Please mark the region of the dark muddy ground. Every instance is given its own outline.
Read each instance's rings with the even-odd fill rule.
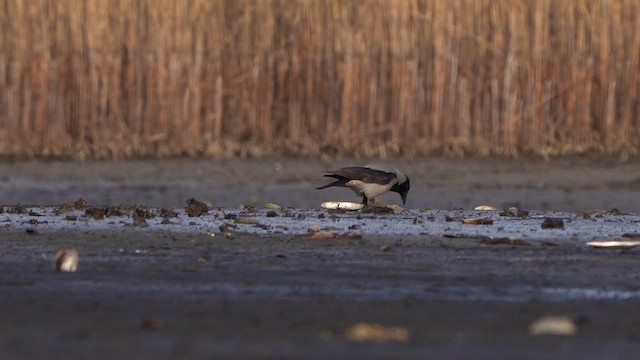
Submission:
[[[407,163],[413,186],[407,210],[392,214],[333,213],[318,208],[324,200],[356,200],[354,195],[341,189],[324,192],[308,190],[321,182],[316,171],[335,166],[297,161],[194,163],[179,160],[164,162],[114,163],[1,163],[0,201],[4,203],[0,217],[0,359],[64,358],[353,358],[549,359],[635,359],[640,348],[640,317],[635,314],[640,303],[639,247],[628,250],[596,250],[585,244],[592,240],[635,240],[639,230],[637,178],[632,164],[540,163],[443,162]],[[527,329],[534,320],[546,315],[566,315],[577,329],[573,335],[532,336]],[[81,256],[77,273],[58,273],[53,270],[53,255],[62,248],[76,248]],[[185,200],[193,196],[215,207],[200,217],[188,217],[184,212]],[[472,211],[473,206],[487,204],[502,208],[518,202],[529,214]],[[21,208],[14,204],[53,205],[81,197],[88,199],[88,209],[40,206]],[[371,331],[358,340],[352,336],[357,324],[381,325],[382,334]],[[175,217],[154,207],[111,207],[136,202],[146,205],[174,207]],[[542,229],[545,217],[563,219],[564,228]],[[461,220],[472,218],[492,219],[489,225],[464,225]],[[269,201],[286,206],[270,214],[260,205]],[[237,208],[240,203],[258,205],[256,210]],[[400,202],[394,193],[383,198],[390,203]],[[107,216],[99,220],[96,209],[102,209]],[[385,331],[403,335],[385,338]]]

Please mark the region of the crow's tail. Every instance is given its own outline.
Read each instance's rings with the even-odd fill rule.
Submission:
[[[345,185],[348,180],[349,179],[338,179],[338,180],[316,188],[317,189],[324,189],[330,187],[336,186],[340,187],[341,186],[345,186]],[[331,176],[329,175],[324,175],[327,176]]]

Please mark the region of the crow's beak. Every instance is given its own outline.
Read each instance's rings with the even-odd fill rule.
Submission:
[[[401,194],[402,202],[404,206],[406,202],[407,192],[405,192]]]

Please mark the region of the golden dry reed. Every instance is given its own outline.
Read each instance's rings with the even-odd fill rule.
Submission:
[[[0,156],[18,158],[43,157],[102,158],[159,157],[179,155],[219,157],[285,155],[315,156],[412,157],[435,154],[504,156],[582,154],[630,157],[640,154],[640,0],[360,0],[0,0]]]

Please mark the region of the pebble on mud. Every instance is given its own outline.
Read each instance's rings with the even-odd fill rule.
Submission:
[[[577,326],[573,320],[566,316],[545,316],[536,320],[529,325],[528,331],[531,336],[550,335],[556,335],[573,336],[577,331]]]
[[[499,215],[505,217],[519,217],[524,219],[529,217],[529,212],[525,210],[520,209],[516,207],[511,207],[502,211],[501,211]]]
[[[191,198],[187,200],[186,201],[187,207],[186,205],[185,211],[189,217],[199,217],[202,215],[207,214],[210,209],[208,205],[193,198]]]
[[[77,250],[73,249],[64,249],[57,252],[55,256],[55,270],[59,272],[75,272],[77,269],[79,258]]]
[[[233,230],[237,228],[237,226],[233,224],[229,223],[224,223],[219,226],[219,230],[224,233],[229,233]]]
[[[96,220],[103,220],[105,217],[106,212],[104,208],[98,207],[93,207],[91,208],[86,208],[85,213],[86,217],[95,219]]]
[[[394,207],[390,206],[379,206],[373,205],[375,206],[366,206],[362,209],[362,213],[383,214],[388,214],[393,213],[396,211]],[[397,207],[401,209],[403,208]]]
[[[85,199],[81,197],[79,199],[74,202],[74,208],[77,210],[85,210],[87,205],[87,203]]]
[[[269,210],[268,212],[267,210],[266,217],[278,217],[278,213],[277,212],[273,210]]]
[[[391,341],[400,342],[408,342],[410,337],[409,332],[406,328],[386,326],[374,323],[359,322],[347,329],[345,336],[349,341],[366,342],[387,342]]]
[[[59,212],[57,213],[62,213],[69,212],[73,210],[73,206],[68,202],[67,201],[60,205],[55,209]]]
[[[545,219],[541,225],[542,230],[543,229],[563,229],[565,228],[563,219],[561,218],[545,218]]]
[[[171,218],[177,218],[178,216],[177,212],[172,209],[162,208],[161,208],[158,215],[162,218],[166,219]]]
[[[493,219],[487,218],[467,218],[469,219],[464,219],[462,220],[463,224],[470,225],[492,225],[493,223]]]
[[[144,216],[141,216],[137,214],[134,214],[133,217],[133,226],[140,227],[148,227],[149,225],[146,220]]]

